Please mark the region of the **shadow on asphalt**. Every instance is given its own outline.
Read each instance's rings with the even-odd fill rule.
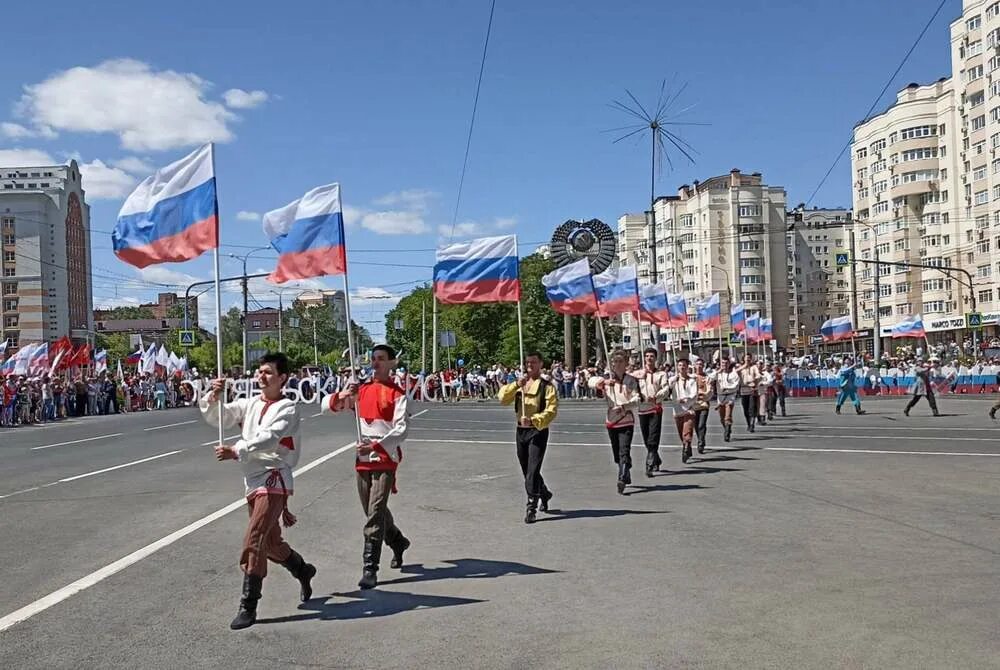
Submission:
[[[466,558],[454,560],[442,561],[451,565],[447,567],[426,567],[422,564],[404,565],[400,572],[408,576],[393,579],[380,581],[380,584],[389,585],[449,579],[481,579],[517,575],[551,574],[559,571],[541,568],[515,562],[499,561]]]
[[[654,477],[672,476],[679,475],[710,474],[726,472],[742,472],[743,468],[710,467],[712,466],[700,467],[689,465],[684,470],[662,470],[658,473],[654,474]]]
[[[271,624],[290,623],[313,620],[345,620],[382,617],[420,609],[431,609],[486,602],[479,599],[388,591],[374,589],[344,593],[335,593],[331,595],[332,601],[322,598],[315,598],[299,606],[299,609],[308,611],[300,614],[256,620],[258,624]],[[345,601],[340,598],[350,599]]]
[[[739,460],[758,460],[757,458],[733,456],[721,455],[708,458],[694,456],[688,463],[694,464],[708,462],[719,462]],[[711,452],[711,448],[706,451]]]
[[[630,489],[624,495],[628,496],[650,492],[661,491],[673,491],[697,489],[704,489],[713,488],[695,484],[690,485],[678,484],[667,484],[663,485],[654,485],[650,486],[636,485],[632,485]]]
[[[664,511],[649,510],[593,509],[567,510],[550,509],[547,515],[539,515],[536,523],[569,519],[594,518],[603,518],[630,515],[665,514],[670,512]]]

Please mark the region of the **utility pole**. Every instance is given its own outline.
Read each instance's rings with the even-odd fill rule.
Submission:
[[[283,352],[283,332],[282,328],[283,316],[283,306],[282,295],[279,291],[279,303],[278,326],[278,336],[279,352]]]
[[[855,234],[853,225],[849,232],[849,242],[851,265],[850,263],[851,285],[851,313],[852,327],[857,327],[859,322],[857,292],[857,268],[856,257]]]
[[[246,261],[244,258],[244,265],[242,283],[242,295],[243,299],[242,314],[242,374],[245,374],[248,369],[248,353],[247,349],[248,337],[248,280],[246,274]]]
[[[439,370],[438,336],[438,301],[433,296],[432,299],[432,367],[435,372]]]
[[[422,300],[422,315],[421,338],[421,370],[424,375],[427,375],[426,354],[426,302]]]
[[[313,317],[313,333],[314,355],[314,365],[318,367],[318,347],[317,332],[315,314]]]
[[[876,264],[874,282],[874,302],[875,308],[873,332],[873,352],[876,365],[880,361],[881,355],[881,337],[880,304],[881,266],[879,262],[880,258],[877,232],[873,230],[874,259]]]

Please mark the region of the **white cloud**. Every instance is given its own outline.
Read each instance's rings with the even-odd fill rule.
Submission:
[[[154,265],[139,269],[137,271],[143,281],[154,283],[167,284],[177,287],[186,287],[193,283],[204,281],[204,279],[185,273],[167,268],[162,265]]]
[[[429,228],[419,213],[410,211],[381,211],[366,213],[361,220],[361,226],[380,235],[408,235],[421,234],[427,232]]]
[[[167,70],[155,71],[146,63],[129,59],[108,60],[93,67],[76,67],[58,72],[39,83],[27,86],[18,107],[21,114],[32,121],[35,126],[75,132],[113,133],[118,135],[122,146],[131,150],[167,150],[211,141],[224,142],[234,138],[228,124],[238,118],[221,103],[205,99],[210,84],[194,74]]]
[[[261,219],[261,215],[257,212],[242,210],[236,213],[236,219],[242,221],[258,221]]]
[[[518,220],[513,217],[497,217],[493,221],[483,222],[466,221],[457,223],[454,228],[448,224],[440,224],[437,229],[439,236],[446,239],[459,238],[467,238],[488,235],[508,230],[516,226]]]
[[[377,299],[397,299],[400,297],[393,294],[381,287],[356,287],[352,293],[352,300]]]
[[[143,175],[152,174],[156,168],[146,161],[137,157],[131,156],[116,160],[111,161],[111,165],[127,172]]]
[[[22,167],[52,165],[57,165],[61,163],[55,160],[45,151],[34,149],[23,149],[15,148],[13,149],[0,149],[0,167]]]
[[[21,139],[38,137],[45,139],[53,139],[57,137],[57,133],[47,126],[42,126],[32,129],[16,123],[10,122],[0,123],[0,133],[11,139]]]
[[[102,298],[94,297],[94,308],[100,310],[107,310],[119,307],[129,307],[138,306],[142,303],[138,298],[132,297],[106,297]]]
[[[375,205],[386,207],[399,207],[405,209],[418,211],[422,212],[426,211],[431,200],[437,197],[438,194],[430,190],[418,189],[409,189],[405,190],[392,192],[377,198],[373,201]]]
[[[247,91],[241,89],[235,88],[226,91],[223,95],[226,105],[231,108],[238,109],[252,109],[262,104],[268,100],[269,96],[267,92],[261,90]]]
[[[116,167],[108,166],[100,160],[96,159],[89,163],[81,163],[79,167],[82,175],[82,184],[89,199],[116,199],[123,198],[131,192],[137,181],[135,177]]]

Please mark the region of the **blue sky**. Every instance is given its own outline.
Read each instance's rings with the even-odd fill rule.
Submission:
[[[122,198],[150,167],[171,162],[205,139],[216,139],[223,254],[243,253],[266,242],[256,215],[285,204],[314,186],[339,180],[343,189],[356,319],[380,335],[384,310],[415,281],[429,277],[434,247],[450,230],[490,1],[294,2],[277,6],[259,1],[143,3],[108,0],[83,5],[56,0],[41,11],[30,2],[4,7],[6,30],[0,93],[0,164],[46,155],[59,162],[72,155],[83,163],[92,216],[94,265],[136,278],[132,284],[95,280],[95,305],[150,298],[162,284],[179,284],[211,276],[209,258],[137,271],[114,258],[109,237]],[[932,11],[938,0],[813,2],[758,0],[705,3],[575,0],[498,0],[456,237],[515,231],[527,254],[565,219],[597,217],[613,225],[620,214],[645,208],[649,186],[648,142],[613,144],[608,130],[632,121],[608,105],[629,87],[644,105],[654,105],[661,79],[689,82],[681,104],[694,106],[683,119],[711,124],[681,130],[699,152],[696,166],[677,161],[657,179],[657,194],[673,194],[679,184],[740,168],[786,188],[790,205],[806,200]],[[948,23],[960,14],[961,0],[950,0],[879,106],[881,110],[908,81],[927,82],[949,74]],[[812,204],[850,206],[849,160],[844,159]],[[266,253],[248,263],[251,271],[271,269]],[[240,262],[226,258],[223,274],[239,274]],[[261,284],[253,290],[262,303],[274,298]]]

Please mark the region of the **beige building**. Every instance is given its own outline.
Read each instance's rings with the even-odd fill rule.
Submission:
[[[346,330],[346,306],[345,295],[342,290],[331,290],[306,291],[295,298],[294,303],[307,307],[329,306],[331,308],[335,327],[338,329]]]
[[[716,293],[720,293],[723,333],[730,332],[730,306],[743,300],[748,313],[758,312],[772,319],[775,339],[780,347],[789,344],[789,300],[786,249],[786,194],[782,187],[765,185],[760,173],[746,174],[734,169],[728,174],[680,187],[677,195],[658,198],[654,204],[656,273],[654,278],[652,241],[645,214],[627,214],[619,219],[619,264],[636,264],[640,283],[665,280],[672,292],[684,292],[690,321],[694,320],[695,302]],[[651,341],[648,325],[642,324],[639,347],[633,345],[637,325],[631,315],[623,315],[624,333],[630,338],[625,344],[631,348],[641,348]],[[719,336],[718,331],[704,335],[714,344]],[[660,340],[677,338],[681,333],[665,333]]]
[[[877,310],[883,335],[900,319],[911,314],[921,314],[932,341],[960,341],[970,334],[965,328],[965,314],[975,309],[983,313],[987,334],[994,334],[1000,308],[1000,103],[1000,1],[964,0],[962,15],[951,23],[952,76],[927,85],[911,84],[898,93],[896,103],[885,112],[855,127],[852,161],[858,259],[888,261],[957,268],[963,271],[949,273],[929,268],[880,266],[877,289],[875,265],[857,265],[858,306],[855,323],[862,328],[873,327]]]
[[[0,167],[0,234],[2,238],[2,255],[0,259],[0,293],[2,297],[2,320],[0,324],[0,340],[6,339],[9,344],[8,352],[25,344],[56,340],[66,334],[79,343],[92,338],[93,330],[89,212],[76,160],[66,165],[30,167]]]

